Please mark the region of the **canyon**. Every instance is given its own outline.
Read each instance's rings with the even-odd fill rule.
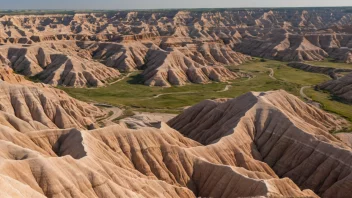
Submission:
[[[0,13],[0,197],[11,197],[190,197],[349,197],[352,187],[352,154],[351,119],[339,109],[326,109],[332,101],[350,110],[352,99],[352,15],[350,8],[281,8],[150,10],[101,12],[48,13],[42,14]],[[316,93],[329,95],[329,101],[316,105],[313,97]]]
[[[196,12],[177,10],[149,12],[151,11],[130,12],[122,11],[114,13],[78,13],[71,15],[64,14],[46,15],[3,15],[0,19],[0,43],[4,44],[0,51],[1,61],[12,66],[14,70],[27,76],[35,76],[45,84],[80,87],[103,86],[109,80],[118,78],[120,72],[110,69],[114,68],[122,72],[129,72],[136,69],[143,70],[144,84],[151,86],[161,86],[184,85],[188,83],[207,83],[211,81],[222,82],[235,79],[242,75],[227,70],[224,66],[231,64],[242,64],[253,56],[286,61],[318,61],[330,57],[342,62],[351,63],[352,34],[349,27],[352,17],[347,8],[327,8],[313,9],[306,10],[284,9],[271,10],[267,9],[229,9],[214,11],[196,11]],[[60,70],[65,70],[65,74],[61,74]]]

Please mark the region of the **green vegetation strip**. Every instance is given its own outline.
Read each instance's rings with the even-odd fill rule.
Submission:
[[[313,88],[309,88],[305,90],[305,94],[309,97],[318,102],[322,104],[324,110],[340,115],[352,122],[352,107],[350,104],[346,104],[331,95],[330,93],[321,91],[314,90]]]
[[[104,87],[94,89],[78,88],[68,88],[60,87],[65,91],[72,96],[78,99],[89,102],[104,103],[110,104],[116,106],[131,108],[135,110],[154,112],[174,113],[178,113],[182,111],[183,107],[193,105],[205,99],[226,98],[233,98],[251,91],[265,91],[283,89],[295,95],[299,96],[299,91],[302,86],[313,85],[329,80],[329,78],[323,75],[306,72],[289,67],[285,65],[286,63],[271,60],[261,61],[258,59],[239,66],[227,66],[230,70],[244,72],[253,76],[250,79],[244,78],[225,83],[194,84],[190,84],[186,86],[179,87],[175,86],[169,88],[155,87],[151,87],[143,85],[143,81],[140,72],[134,72],[133,74],[117,83]],[[269,68],[273,69],[276,80],[269,77],[270,70]],[[223,90],[229,83],[231,86],[228,91],[222,92],[217,92]],[[155,98],[158,94],[166,94]],[[185,92],[191,92],[186,95]]]

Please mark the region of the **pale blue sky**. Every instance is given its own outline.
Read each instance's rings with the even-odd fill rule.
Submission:
[[[304,7],[327,6],[352,6],[352,0],[0,0],[0,9],[143,9],[166,8],[207,8],[244,7]]]

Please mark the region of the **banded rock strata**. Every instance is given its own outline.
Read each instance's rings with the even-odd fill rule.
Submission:
[[[142,126],[137,129],[128,129],[122,124],[89,131],[73,129],[47,129],[22,131],[0,124],[0,157],[1,195],[17,197],[160,197],[297,197],[331,197],[332,195],[341,197],[349,193],[351,169],[348,165],[351,158],[351,148],[329,133],[329,129],[338,128],[343,125],[344,121],[306,104],[295,97],[283,91],[261,93],[253,92],[234,99],[221,99],[214,101],[208,100],[188,109],[180,115],[168,122],[173,129],[165,123],[155,123],[149,127]],[[15,117],[25,122],[22,117]]]
[[[96,118],[105,116],[106,113],[102,111],[98,108],[72,98],[62,91],[43,84],[32,83],[26,80],[22,77],[16,74],[9,68],[5,66],[0,66],[0,90],[1,94],[0,103],[1,124],[5,126],[21,132],[33,131],[47,129],[52,129],[79,128],[83,129],[90,128],[95,128],[95,124]]]

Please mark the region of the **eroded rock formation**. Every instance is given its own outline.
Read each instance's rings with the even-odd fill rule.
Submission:
[[[249,197],[295,197],[342,196],[349,193],[351,169],[349,163],[352,150],[337,138],[329,134],[328,130],[337,129],[345,124],[344,121],[306,104],[295,97],[283,91],[261,93],[249,93],[234,99],[221,99],[214,101],[208,100],[188,109],[183,113],[169,122],[173,129],[164,123],[155,123],[149,127],[142,126],[137,129],[128,129],[122,124],[89,131],[73,129],[35,129],[25,125],[31,123],[19,115],[13,115],[25,130],[10,128],[0,121],[0,158],[2,165],[0,169],[2,194],[26,197],[85,197]]]
[[[337,96],[348,102],[352,102],[352,73],[349,73],[343,77],[333,80],[318,85],[318,88],[330,91],[333,95]]]
[[[299,99],[282,91],[262,93],[249,93],[234,99],[229,100],[205,101],[187,110],[182,114],[167,123],[187,137],[210,147],[215,148],[228,147],[228,154],[234,158],[214,154],[218,160],[227,163],[233,163],[251,170],[254,164],[240,162],[240,159],[255,159],[265,162],[280,177],[288,177],[303,189],[309,188],[322,197],[342,197],[349,192],[348,181],[351,174],[350,161],[351,149],[329,133],[329,129],[339,130],[344,122],[316,108],[306,104]],[[203,153],[204,148],[194,148],[194,153]],[[335,172],[325,171],[329,169]]]
[[[57,85],[78,87],[93,86],[103,86],[108,81],[119,77],[120,73],[116,70],[108,67],[98,62],[89,59],[84,52],[78,52],[77,46],[71,42],[64,43],[43,43],[36,45],[25,46],[15,45],[6,45],[0,47],[0,52],[7,60],[3,62],[8,63],[16,72],[27,76],[31,76],[36,78],[47,84],[57,86]]]
[[[307,63],[299,62],[292,62],[286,65],[288,65],[288,66],[305,71],[315,73],[323,73],[321,74],[329,75],[332,79],[336,79],[339,78],[339,73],[343,73],[352,72],[352,69],[345,69],[322,66],[319,66],[311,65]],[[322,64],[323,66],[323,63]]]
[[[329,132],[344,131],[348,125],[347,121],[308,104],[282,90],[265,92],[251,92],[233,99],[206,100],[186,110],[166,123],[151,121],[145,124],[143,118],[124,119],[118,124],[103,128],[97,126],[98,120],[106,119],[107,113],[96,107],[72,98],[62,91],[51,87],[57,85],[78,87],[104,86],[111,80],[119,77],[121,72],[141,71],[146,86],[180,86],[190,83],[207,83],[211,81],[229,81],[246,75],[239,72],[231,72],[223,66],[241,64],[251,59],[247,54],[257,56],[288,61],[321,60],[329,56],[339,61],[350,62],[352,42],[350,25],[352,16],[345,8],[306,9],[228,9],[216,11],[120,11],[116,13],[102,13],[12,16],[1,16],[0,21],[0,135],[0,197],[183,197],[345,197],[351,194],[352,184],[352,164],[351,136],[345,133],[334,135]],[[351,101],[351,73],[318,86],[346,100]],[[315,67],[301,63],[290,66],[308,71],[329,74],[339,72],[331,68]],[[34,83],[13,71],[40,81],[44,83]]]
[[[1,95],[0,102],[0,110],[1,124],[10,128],[16,129],[18,131],[23,132],[46,129],[51,129],[78,128],[85,129],[94,127],[94,125],[96,118],[105,116],[105,113],[98,108],[72,98],[62,91],[43,84],[38,84],[27,81],[22,77],[16,74],[9,68],[5,66],[0,66],[0,91]]]
[[[149,57],[160,57],[165,51],[180,52],[203,67],[229,74],[226,78],[232,80],[241,74],[232,74],[222,66],[232,64],[237,65],[249,60],[248,56],[242,54],[286,61],[319,61],[329,57],[342,62],[350,63],[352,59],[351,53],[352,37],[350,26],[352,15],[344,8],[329,8],[308,9],[228,9],[216,11],[199,11],[193,12],[186,10],[160,11],[122,11],[114,13],[82,13],[70,15],[25,15],[4,16],[0,17],[0,24],[2,28],[0,35],[0,42],[6,44],[1,52],[0,59],[11,63],[13,69],[27,75],[34,75],[40,72],[39,80],[52,85],[58,85],[82,87],[87,86],[104,86],[110,79],[119,77],[118,72],[105,66],[112,67],[123,72],[129,72],[139,69],[145,70],[147,65],[155,69],[152,73],[145,71],[145,84],[166,86],[175,85],[183,85],[190,82],[205,83],[214,79],[207,74],[197,74],[197,80],[188,78],[187,72],[189,67],[183,60],[181,73],[178,69],[177,74],[167,74],[175,67],[166,55],[164,67],[169,67],[162,72],[159,71],[160,65],[152,65]],[[11,46],[12,42],[26,45]],[[156,76],[153,80],[149,76]]]

